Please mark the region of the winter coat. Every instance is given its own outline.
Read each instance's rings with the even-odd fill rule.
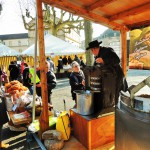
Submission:
[[[51,93],[52,89],[54,89],[56,86],[56,78],[55,74],[51,71],[49,71],[46,73],[47,79],[47,86],[48,94],[47,92],[48,96],[48,101],[50,96],[50,95],[52,92]],[[42,95],[41,91],[41,87],[36,87],[36,92],[38,96],[42,96],[41,93]],[[38,69],[37,74],[40,79],[40,70],[39,71]]]
[[[76,94],[73,92],[76,90],[83,90],[84,88],[83,84],[82,83],[83,80],[85,80],[85,77],[82,70],[80,70],[79,73],[75,72],[73,72],[70,74],[69,81],[71,88],[71,92],[73,100],[76,100]]]

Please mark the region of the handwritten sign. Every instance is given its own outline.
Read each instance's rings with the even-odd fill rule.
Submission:
[[[130,39],[130,46],[129,63],[129,68],[138,69],[150,69],[150,25],[149,27],[142,29],[136,30],[132,32],[132,35]]]

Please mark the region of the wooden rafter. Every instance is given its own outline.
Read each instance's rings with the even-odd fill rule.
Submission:
[[[98,8],[98,7],[102,7],[114,1],[117,1],[115,0],[99,0],[97,1],[91,5],[86,7],[87,10],[91,11]]]
[[[131,15],[135,15],[143,12],[150,9],[150,2],[149,2],[145,4],[134,8],[129,10],[127,10],[118,14],[115,15],[109,18],[110,21],[118,20],[124,17],[130,16]]]
[[[76,15],[82,16],[83,17],[87,19],[87,20],[91,20],[91,21],[99,23],[104,25],[115,30],[122,30],[122,27],[124,30],[125,26],[123,26],[117,23],[110,21],[108,21],[110,20],[106,18],[101,16],[101,15],[96,14],[92,12],[90,12],[83,7],[79,7],[79,6],[72,4],[74,3],[69,2],[66,0],[54,0],[56,1],[50,0],[43,0],[43,2],[49,4],[53,6],[58,7],[61,9],[68,11]],[[128,28],[125,29],[128,30]],[[56,4],[57,2],[57,6]]]
[[[146,21],[139,22],[134,24],[131,24],[127,25],[129,29],[134,30],[132,29],[137,29],[143,27],[141,28],[145,27],[150,26],[150,20],[146,20]]]

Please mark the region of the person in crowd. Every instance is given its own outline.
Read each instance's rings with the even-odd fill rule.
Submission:
[[[74,61],[78,62],[79,66],[81,62],[80,61],[80,60],[76,54],[74,60]]]
[[[69,77],[69,81],[71,88],[72,99],[75,101],[75,106],[73,107],[76,107],[76,93],[73,92],[76,90],[83,90],[85,86],[85,77],[83,72],[80,68],[80,65],[77,63],[79,62],[73,61],[71,65],[72,67],[72,71]]]
[[[51,99],[52,89],[54,89],[56,86],[56,78],[55,74],[51,71],[50,66],[50,64],[47,60],[45,63],[46,69],[47,83],[47,88],[48,92],[47,90],[48,97],[48,101],[51,105],[52,103]],[[37,95],[42,97],[41,88],[41,83],[40,82],[36,84],[36,91]],[[37,74],[40,79],[40,70],[39,71],[38,69]]]
[[[72,60],[70,56],[68,56],[68,64],[71,64],[72,62]]]
[[[50,64],[50,68],[53,73],[54,71],[54,62],[48,57],[47,56],[47,60]]]
[[[2,129],[4,124],[8,122],[8,117],[6,112],[6,108],[5,101],[3,97],[0,97],[0,118],[1,116],[0,122],[0,150],[1,150],[1,148],[4,149],[5,148],[6,150],[9,146],[9,144],[4,143],[2,140]],[[2,77],[2,70],[0,70],[0,77]],[[1,78],[0,80],[1,82]]]
[[[20,66],[21,68],[21,72],[20,70],[21,74],[23,74],[24,66],[24,62],[25,64],[24,59],[22,59]]]
[[[81,68],[85,67],[86,66],[83,60],[82,56],[80,56],[80,64]]]
[[[68,61],[67,57],[65,55],[62,60],[63,61],[63,65],[67,65]]]
[[[10,72],[10,81],[17,80],[18,80],[19,75],[20,73],[18,65],[14,62],[16,61],[11,61],[8,69]]]
[[[91,49],[92,52],[95,57],[95,60],[94,65],[99,65],[104,66],[111,69],[111,70],[115,71],[116,77],[116,85],[114,85],[116,89],[115,100],[115,104],[119,103],[118,102],[119,93],[121,90],[125,91],[129,88],[128,87],[127,83],[124,77],[124,74],[121,67],[120,66],[120,60],[116,53],[114,51],[111,47],[105,47],[99,46],[102,42],[103,41],[99,42],[97,40],[90,42],[88,48],[87,46],[86,50]]]
[[[8,77],[6,72],[5,67],[3,64],[0,69],[0,74],[1,76],[0,81],[1,79],[0,86],[3,85],[4,87],[5,83],[9,82],[8,81]],[[7,81],[6,82],[6,80],[7,80]]]
[[[23,74],[21,72],[21,66],[19,62],[15,61],[13,62],[15,63],[19,70],[18,81],[22,83],[23,81]],[[24,70],[24,67],[23,68]]]
[[[61,55],[60,58],[58,60],[58,68],[57,72],[59,73],[61,68],[62,70],[63,68],[63,63]]]
[[[23,85],[27,87],[29,90],[31,95],[33,95],[33,84],[31,83],[31,79],[29,77],[29,67],[27,63],[24,63],[23,77]]]

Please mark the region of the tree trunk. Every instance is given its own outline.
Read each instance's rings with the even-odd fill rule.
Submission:
[[[85,48],[89,47],[88,46],[88,43],[92,41],[92,36],[93,32],[92,23],[89,21],[84,19],[84,26],[85,40]],[[92,52],[89,50],[87,50],[86,53],[86,65],[88,66],[92,66],[93,64],[93,60],[94,60]]]
[[[54,27],[52,27],[52,34],[53,36],[57,36],[57,29]]]

